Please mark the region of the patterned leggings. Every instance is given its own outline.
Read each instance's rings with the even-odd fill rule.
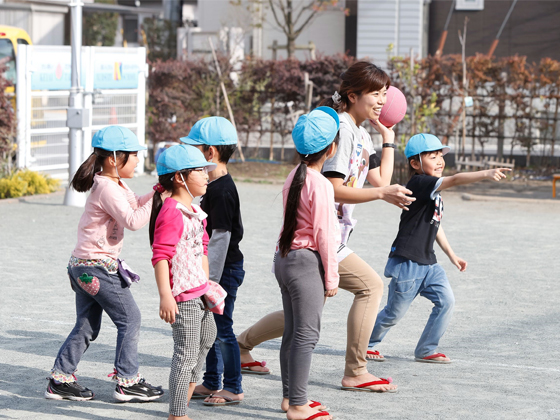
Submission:
[[[201,370],[207,354],[216,339],[216,328],[212,312],[205,310],[201,297],[192,300],[178,303],[179,314],[176,315],[176,321],[172,325],[174,344],[174,350],[169,381],[170,397],[170,414],[176,416],[184,416],[187,412],[187,398],[189,383],[198,381]]]

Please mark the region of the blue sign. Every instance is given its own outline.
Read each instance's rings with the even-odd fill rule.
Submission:
[[[94,54],[94,89],[134,89],[138,87],[138,77],[139,69],[137,55],[120,54],[110,53],[100,53]]]
[[[44,51],[39,51],[35,49],[31,51],[32,57],[31,90],[69,90],[71,87],[71,57],[70,52],[62,51],[56,53]],[[82,71],[81,78],[81,85],[85,86],[85,75]],[[82,58],[82,69],[84,67]]]
[[[100,47],[92,50],[91,58],[93,62],[93,89],[134,89],[138,87],[138,77],[140,69],[138,61],[138,55],[134,53],[128,54],[121,51],[100,51]],[[69,47],[59,47],[52,51],[41,47],[35,47],[31,52],[32,61],[31,90],[69,90],[71,86],[71,52]],[[88,58],[83,50],[80,82],[83,89],[86,85],[86,78],[90,80],[91,75],[86,74]]]

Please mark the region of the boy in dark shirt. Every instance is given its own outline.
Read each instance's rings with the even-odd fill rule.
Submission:
[[[439,192],[452,186],[468,184],[487,179],[499,180],[506,177],[503,172],[510,169],[501,168],[468,173],[460,173],[447,177],[442,176],[445,165],[443,156],[449,151],[449,147],[444,147],[436,136],[429,134],[417,134],[410,139],[404,151],[413,174],[406,186],[416,199],[401,216],[397,237],[393,243],[385,271],[385,276],[391,278],[387,304],[378,316],[369,343],[369,350],[373,351],[374,347],[379,344],[392,326],[396,325],[405,314],[412,302],[419,294],[433,302],[434,307],[421,337],[415,350],[415,360],[419,362],[436,363],[448,363],[452,361],[444,354],[434,352],[450,321],[454,302],[454,296],[449,282],[443,269],[437,262],[433,246],[435,240],[452,262],[461,272],[466,270],[467,262],[455,255],[440,224],[443,213],[443,203]],[[380,354],[374,360],[384,360]]]
[[[181,138],[183,142],[198,147],[204,154],[207,160],[217,164],[217,168],[209,173],[209,182],[206,194],[202,197],[200,205],[203,211],[207,213],[207,231],[210,238],[208,249],[210,280],[217,282],[224,288],[227,293],[223,315],[214,314],[217,330],[217,339],[206,360],[206,370],[203,383],[195,388],[193,398],[205,398],[204,405],[218,406],[238,404],[243,400],[241,366],[239,349],[233,329],[233,312],[238,287],[242,284],[244,278],[243,255],[238,247],[243,235],[243,227],[241,217],[239,196],[234,182],[227,170],[227,163],[237,147],[237,133],[232,123],[222,117],[209,117],[198,121],[193,127],[187,137]]]

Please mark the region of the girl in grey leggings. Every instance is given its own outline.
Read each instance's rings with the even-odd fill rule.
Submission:
[[[338,116],[332,108],[320,107],[299,119],[291,135],[302,163],[288,175],[283,190],[284,222],[278,245],[274,270],[282,295],[285,325],[280,354],[281,371],[284,399],[290,400],[286,418],[292,420],[333,419],[322,405],[308,400],[307,390],[312,354],[319,337],[321,316],[325,296],[334,296],[337,292],[339,279],[336,253],[340,242],[340,231],[334,203],[334,190],[331,183],[320,173],[324,161],[335,153],[339,123]]]

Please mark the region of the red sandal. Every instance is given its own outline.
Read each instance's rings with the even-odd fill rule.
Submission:
[[[439,357],[447,357],[445,354],[441,353],[437,353],[425,357],[423,358],[415,358],[415,361],[420,362],[426,363],[443,364],[450,364],[452,360],[432,360]]]
[[[386,361],[386,358],[379,353],[379,351],[377,351],[367,350],[367,355],[381,356],[382,357],[372,358],[367,358],[367,360],[370,360],[378,362],[382,362]]]
[[[342,390],[351,391],[369,392],[380,393],[395,393],[399,391],[397,389],[381,390],[372,389],[367,387],[375,385],[386,385],[392,382],[391,378],[386,379],[381,377],[379,381],[373,381],[364,383],[356,386],[348,387],[342,386],[341,388]]]
[[[266,365],[266,361],[258,362],[260,361],[253,361],[255,362],[246,363],[242,363],[241,366],[241,373],[246,374],[262,375],[266,375],[270,374],[270,370],[265,372],[261,371],[255,371],[250,368],[253,367],[260,366],[265,367]]]

